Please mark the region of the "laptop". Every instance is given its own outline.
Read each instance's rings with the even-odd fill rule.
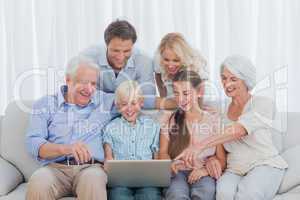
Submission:
[[[171,175],[170,167],[171,165],[171,160],[109,160],[105,162],[105,169],[107,173],[108,177],[108,186],[111,187],[117,186],[132,187],[166,187],[170,185]]]

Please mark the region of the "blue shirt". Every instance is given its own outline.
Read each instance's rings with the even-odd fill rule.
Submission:
[[[83,107],[73,104],[67,103],[64,98],[64,95],[67,91],[67,86],[62,86],[61,91],[54,95],[45,96],[34,103],[31,115],[31,117],[26,137],[26,145],[28,150],[33,156],[36,159],[43,165],[66,159],[65,155],[54,159],[44,160],[39,157],[39,148],[44,144],[48,142],[58,144],[71,144],[80,141],[88,145],[93,158],[100,161],[104,161],[104,154],[102,140],[102,128],[110,121],[113,116],[111,111],[113,107],[114,95],[103,93],[105,92],[98,91],[94,94],[89,104]]]
[[[139,116],[137,120],[135,125],[131,124],[122,117],[116,118],[106,126],[103,130],[103,143],[109,144],[113,151],[114,159],[119,160],[148,160],[153,158],[153,154],[159,150],[159,138],[160,128],[159,124],[152,119],[148,116]]]
[[[154,79],[154,69],[152,59],[144,55],[137,49],[133,47],[132,54],[126,64],[118,74],[116,78],[115,72],[108,62],[107,55],[107,50],[106,46],[102,45],[96,45],[85,50],[80,54],[88,57],[98,64],[100,68],[100,78],[97,85],[99,89],[107,93],[114,93],[119,84],[126,80],[134,80],[138,82],[142,90],[145,97],[144,108],[155,108],[155,103],[156,87]]]

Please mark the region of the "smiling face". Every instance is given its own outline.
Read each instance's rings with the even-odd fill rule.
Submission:
[[[247,87],[244,82],[244,81],[238,78],[225,67],[221,75],[222,83],[225,93],[228,97],[234,97],[238,96],[242,94],[246,94],[248,91]]]
[[[83,106],[87,105],[90,101],[96,89],[97,78],[98,76],[98,71],[95,69],[83,65],[78,68],[75,77],[72,77],[68,75],[67,74],[66,81],[68,87],[67,98],[67,102],[82,106]]]
[[[119,101],[118,99],[117,106],[119,111],[125,119],[129,122],[134,123],[136,120],[143,105],[143,98],[138,96],[129,98],[128,97],[127,95],[122,95],[124,96],[120,96]]]
[[[177,73],[180,68],[182,64],[179,57],[175,54],[176,53],[169,48],[165,48],[167,49],[164,49],[161,55],[161,63],[162,65],[165,69],[167,73],[173,76]]]
[[[127,61],[130,57],[132,52],[133,44],[132,40],[124,40],[120,38],[116,37],[112,39],[111,39],[108,45],[107,46],[107,58],[110,65],[115,69],[120,70],[126,65]]]
[[[199,88],[194,88],[190,82],[186,81],[177,81],[173,82],[173,88],[174,92],[175,100],[177,104],[181,109],[185,111],[189,111],[197,108],[198,110],[199,106],[199,99],[202,95],[202,91],[199,85]]]

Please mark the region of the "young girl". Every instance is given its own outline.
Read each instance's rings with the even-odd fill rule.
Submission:
[[[199,105],[199,100],[203,93],[203,88],[201,85],[202,82],[197,72],[184,70],[179,72],[174,76],[173,85],[175,99],[178,105],[178,109],[170,115],[164,117],[160,138],[160,146],[159,157],[162,159],[174,159],[185,149],[205,138],[217,132],[219,125],[220,127],[219,120],[217,113],[210,113],[201,109]],[[216,155],[217,159],[220,161],[222,170],[225,168],[226,161],[224,148],[221,144],[215,148],[208,149],[201,154],[196,161],[191,164],[186,164],[182,161],[173,161],[172,166],[173,176],[171,180],[171,184],[166,193],[166,200],[170,199],[174,200],[179,199],[190,199],[213,200],[215,199],[215,182],[214,178],[210,177],[205,165],[206,160],[210,156]]]

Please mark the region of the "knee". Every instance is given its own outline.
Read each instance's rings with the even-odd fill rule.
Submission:
[[[85,169],[80,178],[85,185],[94,186],[101,186],[105,185],[106,187],[107,181],[107,176],[103,169],[100,167],[90,167],[86,169]]]
[[[220,186],[221,185],[217,184],[216,191],[216,200],[233,200],[235,195],[235,193],[233,193],[231,189],[229,189],[225,186],[224,185]]]
[[[160,199],[161,195],[161,192],[159,188],[151,187],[147,187],[139,189],[137,193],[135,194],[151,197],[148,199],[158,199],[158,196]]]
[[[238,200],[245,200],[243,199],[252,200],[265,200],[263,191],[260,191],[259,188],[248,188],[245,190],[238,190],[238,192],[236,194],[235,199]]]
[[[191,198],[194,199],[200,199],[198,198],[205,200],[214,200],[215,198],[216,190],[216,186],[215,181],[213,178],[209,177],[203,177],[200,181],[201,182],[195,183],[197,185],[192,186],[191,191]]]
[[[41,168],[34,172],[28,181],[27,192],[29,194],[33,192],[36,194],[37,193],[43,194],[47,194],[51,193],[55,184],[55,177],[49,168]],[[48,181],[45,181],[46,180]]]
[[[177,188],[170,188],[172,187],[168,188],[165,194],[165,199],[168,200],[184,199],[190,199],[189,194],[189,192],[183,189]]]

